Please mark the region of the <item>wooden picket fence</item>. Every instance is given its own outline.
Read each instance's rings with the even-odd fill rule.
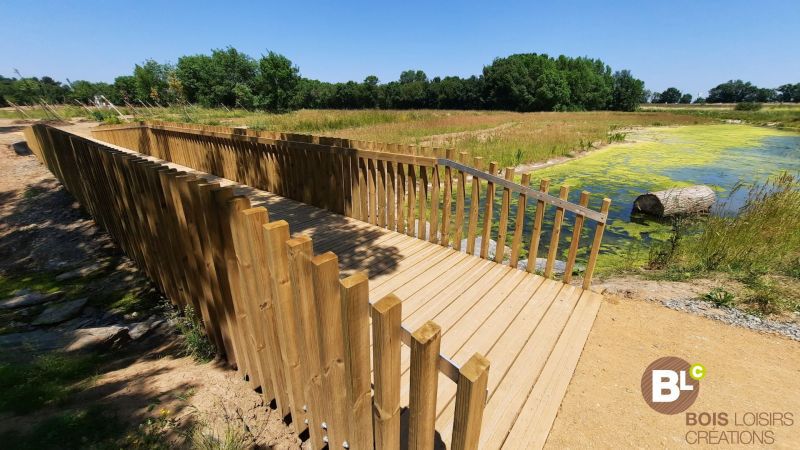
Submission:
[[[560,248],[567,249],[563,282],[571,283],[579,258],[584,258],[583,289],[590,287],[610,207],[609,198],[602,199],[599,210],[590,209],[590,192],[582,191],[578,203],[569,202],[569,186],[560,186],[558,196],[550,195],[550,182],[544,178],[534,189],[529,174],[523,174],[517,184],[513,167],[505,168],[503,176],[498,176],[498,164],[492,161],[484,171],[482,158],[476,157],[469,161],[466,153],[448,149],[398,145],[297,134],[278,133],[226,127],[156,122],[140,123],[103,127],[93,132],[98,138],[149,155],[191,167],[366,222],[514,267],[527,255],[526,271],[536,271],[536,258],[541,254],[546,258],[542,272],[547,278],[553,275]],[[490,253],[490,240],[498,242],[494,254]],[[572,230],[562,233],[571,218]]]
[[[291,236],[288,222],[270,221],[268,209],[252,204],[246,187],[202,173],[173,167],[164,161],[110,147],[47,125],[34,125],[24,131],[30,147],[55,176],[176,306],[197,310],[209,337],[227,363],[238,370],[254,389],[260,387],[265,402],[275,402],[280,413],[290,416],[296,433],[307,431],[312,448],[397,449],[401,443],[401,344],[409,345],[411,354],[407,443],[413,449],[433,449],[438,376],[442,374],[457,383],[452,449],[477,449],[490,363],[478,353],[460,368],[439,354],[441,331],[432,321],[412,332],[401,325],[401,301],[391,294],[370,305],[367,276],[362,272],[340,280],[337,256],[331,252],[315,255],[312,240],[306,236]],[[190,158],[192,149],[172,150]]]

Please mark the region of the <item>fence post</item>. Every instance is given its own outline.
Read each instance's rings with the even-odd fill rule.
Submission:
[[[289,267],[290,279],[296,305],[298,310],[302,333],[301,348],[301,358],[303,369],[303,377],[302,382],[305,398],[308,403],[307,414],[309,434],[313,448],[320,449],[325,446],[321,424],[325,421],[324,402],[320,397],[322,388],[321,383],[319,333],[317,323],[318,314],[314,301],[314,289],[311,268],[311,259],[313,255],[313,241],[307,236],[302,235],[289,240],[286,244],[289,257]]]
[[[401,361],[400,351],[402,342],[401,327],[402,303],[396,296],[390,294],[373,305],[372,318],[373,359],[374,369],[374,399],[373,414],[375,449],[380,450],[396,450],[400,448],[400,395]]]
[[[263,230],[264,225],[269,222],[267,210],[263,208],[254,208],[246,212],[249,218],[246,228],[247,232],[247,238],[250,243],[251,257],[255,274],[254,280],[256,284],[257,297],[251,300],[255,303],[258,310],[255,328],[264,345],[266,355],[266,362],[262,361],[263,367],[267,368],[270,376],[272,386],[271,390],[280,412],[284,416],[290,412],[289,400],[285,383],[285,375],[283,369],[281,350],[278,339],[274,302],[271,285],[272,281],[267,254],[267,247]]]
[[[434,446],[436,408],[438,381],[438,361],[441,338],[441,328],[433,322],[429,321],[412,333],[411,348],[409,415],[409,432],[408,441],[410,450],[432,450]]]
[[[482,355],[475,353],[459,371],[456,398],[454,421],[451,446],[453,450],[473,450],[478,448],[483,414],[486,401],[489,363]]]
[[[287,222],[281,220],[263,225],[264,235],[267,246],[267,256],[272,281],[271,285],[273,301],[275,308],[275,317],[279,332],[279,343],[282,353],[285,379],[290,399],[293,426],[299,434],[305,427],[304,423],[306,415],[303,409],[306,404],[301,383],[302,377],[302,368],[300,364],[299,342],[300,336],[298,315],[295,308],[292,289],[290,282],[287,250],[286,243],[289,239],[289,227]]]
[[[347,418],[347,393],[344,362],[344,339],[342,325],[342,307],[339,280],[338,258],[333,252],[327,252],[312,258],[312,271],[314,287],[314,295],[317,308],[320,334],[321,366],[323,377],[323,398],[328,402],[327,429],[330,448],[340,448],[348,439],[349,426]]]
[[[352,415],[350,435],[350,448],[357,449],[373,449],[373,440],[371,410],[371,381],[369,323],[369,297],[368,278],[366,272],[359,272],[340,281],[341,290],[345,346],[346,380],[348,380],[348,407]]]

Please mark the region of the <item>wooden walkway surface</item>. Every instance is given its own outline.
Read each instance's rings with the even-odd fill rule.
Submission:
[[[443,327],[441,353],[461,366],[476,352],[484,354],[491,363],[488,387],[488,397],[481,434],[481,448],[530,448],[544,445],[593,323],[602,299],[600,294],[505,266],[402,234],[265,192],[260,198],[269,211],[270,220],[287,220],[293,234],[302,233],[313,238],[316,253],[332,251],[339,255],[342,272],[369,271],[370,300],[374,302],[392,292],[402,300],[403,326],[413,331],[430,319]],[[455,383],[440,373],[436,428],[443,442],[450,442],[454,410]],[[403,370],[403,405],[407,405],[410,350],[404,346],[402,358]]]
[[[402,300],[403,326],[413,331],[430,319],[442,327],[441,353],[461,366],[477,351],[490,361],[487,401],[482,423],[480,448],[539,448],[544,445],[587,339],[602,299],[601,294],[523,271],[324,210],[260,190],[242,186],[241,193],[249,197],[254,206],[266,206],[270,221],[287,220],[292,234],[305,234],[313,239],[315,254],[332,251],[338,255],[342,276],[365,270],[369,273],[370,301],[374,303],[391,292]],[[450,442],[455,405],[456,383],[439,373],[436,428],[440,446]],[[408,405],[410,349],[402,345],[402,406]],[[87,129],[63,128],[88,137]],[[193,172],[191,168],[169,163],[173,168]],[[229,180],[211,177],[224,185],[235,184]]]

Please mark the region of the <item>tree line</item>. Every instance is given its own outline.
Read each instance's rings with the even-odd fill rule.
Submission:
[[[271,52],[256,59],[231,47],[204,54],[181,56],[175,65],[148,60],[135,66],[132,74],[119,76],[111,83],[95,83],[83,80],[62,83],[51,78],[9,78],[0,76],[0,103],[36,104],[40,99],[53,103],[91,102],[95,95],[103,95],[116,104],[141,102],[161,105],[187,102],[208,107],[238,107],[278,112],[302,108],[371,108],[394,109],[419,108],[448,109],[497,109],[522,111],[635,110],[645,85],[626,70],[614,72],[599,59],[561,56],[556,58],[543,54],[519,54],[496,59],[478,75],[464,78],[455,76],[429,78],[422,70],[403,71],[397,80],[383,83],[374,75],[367,76],[362,82],[331,83],[302,77],[298,68],[285,56]]]
[[[141,104],[168,105],[190,103],[210,107],[234,107],[279,112],[302,108],[461,109],[491,109],[521,111],[538,111],[635,110],[640,103],[691,103],[693,97],[673,87],[657,94],[644,89],[644,83],[626,70],[614,71],[599,59],[566,56],[552,57],[545,54],[518,54],[496,59],[484,67],[480,75],[463,78],[455,76],[429,78],[422,70],[404,70],[397,80],[383,83],[374,75],[367,76],[362,82],[353,81],[332,83],[302,77],[298,67],[282,55],[270,51],[256,59],[231,47],[202,54],[181,56],[175,65],[148,60],[135,66],[131,74],[116,77],[113,83],[93,82],[84,80],[60,82],[50,77],[26,77],[8,78],[0,75],[0,103],[35,104],[42,99],[50,103],[90,102],[96,95],[103,95],[115,104]],[[708,97],[693,102],[800,101],[800,84],[782,86],[776,89],[765,89],[737,80],[724,83],[711,90]]]
[[[698,97],[693,100],[692,94],[684,93],[674,87],[668,88],[662,92],[653,92],[645,90],[641,99],[642,103],[688,104],[693,103],[699,104],[706,103],[760,103],[775,102],[796,103],[800,102],[800,83],[782,85],[776,88],[763,88],[741,80],[730,80],[709,90],[707,97]]]

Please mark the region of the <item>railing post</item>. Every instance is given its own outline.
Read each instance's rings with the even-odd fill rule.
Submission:
[[[326,409],[328,443],[330,448],[341,448],[344,442],[348,441],[349,426],[347,406],[347,392],[345,376],[345,365],[342,305],[339,280],[338,259],[331,251],[317,256],[311,259],[315,301],[317,306],[320,336],[321,369],[323,376],[323,397],[328,405]]]
[[[582,285],[583,289],[589,289],[596,264],[597,258],[600,248],[605,226],[605,222],[599,222],[597,225],[585,273]],[[604,197],[600,213],[607,216],[610,206],[611,200]]]
[[[350,448],[357,449],[373,449],[373,441],[371,407],[371,379],[369,325],[369,295],[368,278],[366,272],[359,272],[340,281],[342,302],[343,320],[345,343],[345,363],[348,399],[348,410],[352,415],[350,433]]]
[[[275,322],[279,330],[278,334],[286,385],[289,396],[294,429],[299,433],[305,428],[304,421],[306,417],[303,407],[306,403],[301,383],[303,376],[300,361],[299,340],[301,336],[299,329],[300,325],[290,282],[288,257],[286,243],[289,239],[289,227],[287,222],[280,220],[263,225],[264,238],[266,243],[267,255],[272,282],[271,284],[273,303],[275,307]]]
[[[409,433],[408,442],[410,450],[432,450],[434,446],[437,392],[438,388],[438,362],[441,339],[441,328],[436,324],[429,321],[412,333],[411,348],[410,379],[409,417]]]
[[[400,448],[400,395],[401,361],[400,353],[402,344],[401,325],[401,315],[402,305],[400,300],[395,296],[391,294],[373,304],[372,321],[373,355],[374,373],[374,389],[373,416],[375,447],[378,450],[396,450]]]
[[[482,355],[476,353],[460,368],[457,388],[451,448],[455,450],[473,450],[478,448],[483,414],[486,401],[489,363]]]

